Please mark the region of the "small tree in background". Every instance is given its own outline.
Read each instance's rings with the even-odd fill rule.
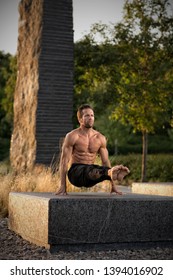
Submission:
[[[118,119],[123,123],[132,125],[133,129],[142,133],[143,145],[142,168],[142,173],[141,180],[146,181],[147,140],[148,133],[153,133],[157,127],[162,127],[166,121],[170,121],[171,104],[173,96],[173,17],[169,13],[169,0],[162,1],[158,0],[127,0],[124,7],[124,18],[122,22],[115,26],[113,37],[119,46],[120,54],[122,58],[122,62],[119,66],[120,80],[116,87],[116,93],[119,97],[114,107],[113,116]]]

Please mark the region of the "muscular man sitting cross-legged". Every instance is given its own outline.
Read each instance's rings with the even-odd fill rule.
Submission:
[[[99,132],[93,129],[94,121],[94,112],[90,105],[84,104],[79,107],[77,114],[78,119],[80,126],[79,128],[73,130],[66,135],[62,148],[62,151],[59,170],[60,170],[60,185],[55,194],[58,195],[66,195],[66,177],[67,175],[69,180],[75,187],[91,187],[100,182],[108,179],[111,183],[111,193],[122,194],[122,193],[118,191],[116,185],[114,181],[118,180],[120,183],[124,177],[130,173],[129,169],[125,166],[121,165],[111,166],[108,155],[108,151],[106,145],[106,138]],[[94,164],[96,157],[99,153],[102,163],[102,166]],[[69,163],[71,164],[69,171],[68,169]]]

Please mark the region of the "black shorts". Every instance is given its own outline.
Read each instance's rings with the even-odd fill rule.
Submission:
[[[77,187],[91,187],[98,183],[103,181],[106,180],[111,180],[110,176],[108,176],[108,170],[110,169],[109,167],[101,166],[93,164],[90,165],[86,164],[75,163],[73,164],[72,164],[68,172],[68,178],[71,184],[72,184]],[[98,178],[90,178],[93,176],[89,175],[93,172],[91,171],[97,171],[97,175],[99,172]]]

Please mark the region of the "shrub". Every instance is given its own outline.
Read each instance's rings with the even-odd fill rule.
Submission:
[[[147,158],[147,181],[158,182],[172,182],[173,180],[173,155],[171,154],[156,154],[154,155],[148,155]],[[130,154],[128,155],[122,155],[111,157],[111,161],[112,165],[121,164],[125,165],[130,169],[131,173],[126,177],[125,182],[129,184],[132,182],[141,180],[141,170],[142,156],[138,154]]]

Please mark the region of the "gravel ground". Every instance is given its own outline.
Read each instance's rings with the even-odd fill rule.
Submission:
[[[0,259],[3,260],[136,260],[169,260],[173,260],[173,248],[159,247],[147,249],[128,249],[109,251],[83,251],[75,252],[69,251],[71,252],[66,252],[60,251],[55,254],[50,254],[49,250],[42,247],[37,246],[23,239],[19,236],[13,232],[8,229],[8,218],[4,218],[0,220]]]

